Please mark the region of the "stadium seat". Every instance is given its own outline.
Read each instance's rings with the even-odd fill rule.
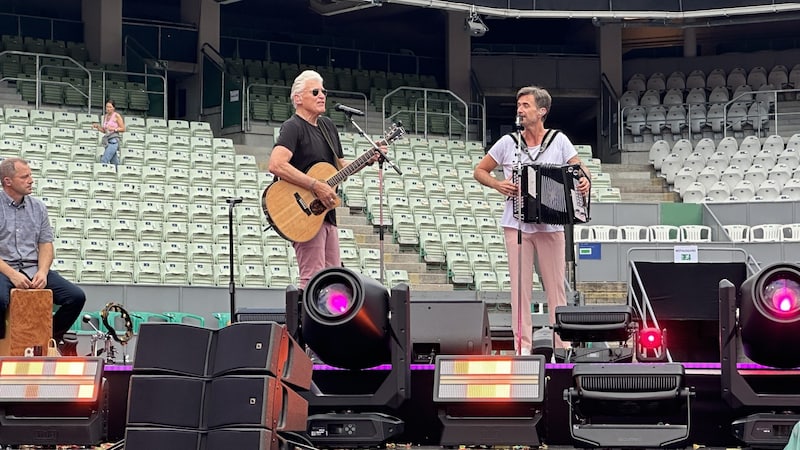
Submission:
[[[684,188],[681,194],[682,199],[684,203],[703,203],[706,198],[706,188],[702,183],[694,182]]]
[[[789,86],[788,72],[787,67],[781,64],[777,64],[770,69],[767,79],[767,83],[773,85],[777,89],[785,89]]]
[[[682,193],[684,188],[690,184],[696,181],[698,173],[694,168],[690,167],[681,167],[674,177],[674,188],[678,193]]]
[[[752,165],[753,155],[747,151],[741,149],[731,157],[730,161],[730,165],[735,166],[743,170],[745,170]]]
[[[778,163],[768,170],[768,174],[767,179],[775,181],[782,188],[785,183],[792,178],[792,169],[787,165],[782,163]]]
[[[729,89],[734,90],[739,86],[747,84],[747,71],[743,68],[737,67],[732,69],[728,74],[726,84]]]
[[[714,166],[706,166],[697,174],[696,182],[701,184],[704,188],[704,194],[706,189],[710,188],[714,183],[718,182],[720,177],[719,170]],[[727,164],[724,165],[727,167]]]
[[[700,69],[696,69],[691,71],[688,75],[686,79],[686,84],[685,89],[693,90],[696,89],[701,89],[705,90],[706,86],[706,76],[704,72]]]
[[[762,66],[756,66],[751,68],[747,75],[746,83],[754,90],[757,90],[767,83],[767,70]]]
[[[757,188],[755,192],[755,195],[766,201],[773,201],[779,198],[782,187],[779,183],[774,180],[767,179],[757,185]]]
[[[660,170],[662,163],[664,159],[671,151],[669,144],[666,140],[660,139],[655,141],[651,147],[648,156],[649,161],[653,166],[656,170]]]
[[[727,75],[724,69],[720,68],[713,68],[709,73],[706,79],[706,89],[712,90],[718,87],[725,87],[727,80]]]
[[[725,107],[723,103],[715,103],[710,106],[707,112],[706,116],[706,120],[707,124],[711,126],[712,131],[716,133],[723,133],[725,126]]]
[[[739,201],[750,201],[755,195],[755,186],[751,181],[742,179],[731,191],[731,195],[736,197]]]
[[[739,149],[739,144],[737,140],[732,136],[728,136],[720,140],[717,146],[717,151],[726,154],[729,158],[735,154]]]
[[[744,174],[743,179],[751,182],[754,186],[758,186],[767,179],[768,173],[766,167],[759,164],[754,164],[745,170]]]
[[[647,110],[642,106],[631,108],[625,122],[626,129],[630,131],[633,136],[640,136],[646,127],[647,123]]]
[[[688,128],[690,126],[687,122],[686,111],[682,105],[674,105],[669,108],[666,117],[666,123],[673,135],[680,135],[684,129]]]
[[[676,90],[682,91],[686,89],[686,77],[684,73],[680,71],[673,71],[666,79],[665,86],[667,90],[675,89]]]
[[[716,183],[706,190],[706,196],[710,201],[715,202],[724,202],[730,197],[731,193],[731,189],[727,183],[722,181]]]

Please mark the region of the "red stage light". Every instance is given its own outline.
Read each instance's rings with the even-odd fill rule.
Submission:
[[[654,328],[643,328],[639,334],[639,345],[646,349],[660,349],[663,345],[663,339],[662,334],[660,329]]]

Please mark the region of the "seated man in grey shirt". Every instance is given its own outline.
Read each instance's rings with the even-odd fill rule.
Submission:
[[[46,206],[41,200],[31,197],[33,178],[29,164],[21,158],[6,158],[0,162],[0,181],[3,189],[0,195],[0,317],[4,316],[10,302],[10,292],[12,288],[32,289],[51,289],[53,293],[53,303],[60,306],[53,318],[53,338],[60,343],[64,335],[79,316],[85,303],[85,294],[83,290],[50,269],[54,256],[54,232],[49,220]],[[5,336],[5,320],[0,320],[0,338]]]

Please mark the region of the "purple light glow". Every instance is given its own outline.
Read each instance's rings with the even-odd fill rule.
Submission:
[[[800,309],[798,303],[798,298],[800,298],[800,285],[796,282],[792,280],[782,279],[778,279],[768,284],[765,288],[765,293],[771,301],[774,310],[783,314],[796,314]]]
[[[347,311],[349,304],[349,300],[347,295],[343,293],[339,292],[332,292],[326,299],[327,310],[337,315],[345,313]]]

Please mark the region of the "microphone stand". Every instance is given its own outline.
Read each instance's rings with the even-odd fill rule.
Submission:
[[[229,223],[229,263],[230,269],[229,280],[230,310],[230,323],[235,322],[235,282],[234,278],[235,274],[234,265],[233,213],[234,207],[237,204],[242,203],[243,199],[242,197],[227,197],[226,201],[229,205],[228,215]]]
[[[517,182],[517,189],[515,207],[516,216],[518,220],[517,237],[517,243],[518,247],[517,256],[518,260],[517,277],[517,297],[516,301],[518,314],[517,319],[517,328],[518,332],[515,338],[516,344],[516,354],[521,356],[522,348],[521,349],[522,316],[522,285],[522,226],[524,222],[522,215],[522,148],[523,142],[521,132],[523,128],[520,122],[520,117],[517,116],[515,127],[517,134],[516,157],[514,172]],[[530,310],[526,312],[530,315]]]
[[[381,156],[378,160],[379,202],[379,283],[384,284],[384,228],[383,210],[384,190],[383,165],[385,161],[391,167],[401,176],[403,172],[389,159],[387,155],[380,151],[378,146],[363,130],[354,120],[352,112],[344,111],[347,118],[358,132],[360,136],[364,137],[372,146],[372,148]]]

